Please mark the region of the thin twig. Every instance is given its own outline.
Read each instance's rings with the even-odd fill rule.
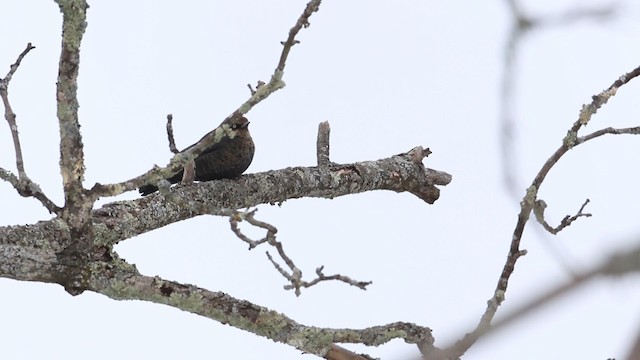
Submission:
[[[253,211],[246,213],[233,212],[233,213],[229,215],[229,220],[231,229],[238,238],[245,242],[249,244],[249,250],[253,249],[259,245],[268,241],[269,231],[267,231],[267,236],[259,240],[252,240],[241,231],[238,225],[238,223],[247,218],[247,216],[252,216],[258,209],[254,209]]]
[[[521,208],[513,234],[508,254],[492,298],[488,300],[486,309],[475,329],[453,345],[447,348],[451,353],[461,357],[489,327],[499,307],[505,299],[505,295],[510,277],[513,273],[517,261],[521,256],[526,255],[526,250],[521,250],[520,245],[526,224],[535,205],[538,192],[548,173],[564,154],[574,147],[602,135],[609,133],[636,134],[635,128],[612,130],[605,129],[581,138],[577,136],[578,131],[589,122],[598,109],[614,96],[619,88],[640,75],[640,66],[630,72],[623,75],[605,90],[598,94],[593,96],[591,103],[583,105],[578,117],[567,133],[560,146],[545,163],[536,175],[520,204]]]
[[[372,281],[357,281],[345,276],[338,274],[328,276],[323,274],[324,266],[320,266],[316,271],[317,278],[309,282],[305,282],[304,286],[309,287],[314,285],[322,281],[338,280],[359,288],[365,291],[367,286],[372,284]]]
[[[20,195],[26,197],[33,197],[40,201],[43,206],[48,209],[50,213],[58,214],[61,208],[51,201],[42,191],[39,185],[32,181],[26,174],[15,114],[11,107],[8,95],[8,89],[10,81],[20,65],[25,56],[35,47],[30,42],[17,58],[15,63],[10,66],[10,70],[4,78],[0,80],[0,97],[4,106],[5,112],[4,114],[10,129],[13,141],[16,160],[16,166],[18,173],[17,177],[10,171],[0,168],[0,179],[4,180],[12,184]]]
[[[257,91],[261,86],[265,85],[266,84],[262,81],[260,79],[257,83],[255,91],[251,84],[247,84],[248,89],[249,88],[251,96],[255,95]]]
[[[15,63],[10,66],[10,69],[6,76],[2,79],[2,85],[7,86],[20,65],[25,56],[33,49],[35,49],[35,45],[34,47],[31,43],[28,43],[25,50],[19,55]]]
[[[508,192],[517,199],[518,193],[518,166],[517,152],[515,148],[516,140],[516,118],[514,108],[514,103],[517,96],[516,71],[518,49],[525,37],[530,31],[552,26],[566,26],[582,20],[598,20],[609,19],[614,14],[616,9],[615,5],[608,5],[600,7],[574,8],[563,13],[547,15],[535,18],[523,12],[519,2],[515,0],[505,0],[511,13],[512,23],[508,39],[505,46],[501,90],[500,129],[500,138],[503,179]]]
[[[576,144],[581,144],[585,142],[601,136],[607,134],[619,135],[623,134],[640,135],[640,127],[622,128],[615,128],[609,127],[594,132],[590,134],[580,137],[576,140]]]
[[[501,147],[502,167],[503,180],[507,190],[514,198],[518,196],[519,192],[517,173],[519,173],[518,169],[517,152],[515,147],[516,141],[516,117],[514,109],[514,100],[517,94],[515,70],[517,59],[519,53],[518,48],[524,35],[528,33],[530,26],[525,26],[523,21],[520,21],[521,15],[516,4],[513,0],[509,2],[514,14],[514,19],[505,48],[501,88],[500,115],[500,134],[499,139]]]
[[[34,182],[27,176],[26,176],[21,179],[11,172],[0,167],[0,179],[9,182],[22,197],[32,197],[40,201],[41,204],[51,213],[59,214],[62,208],[58,206],[45,195],[38,184]]]
[[[299,41],[295,39],[299,31],[303,28],[307,28],[310,26],[309,19],[314,12],[318,11],[320,6],[321,0],[311,0],[307,5],[304,11],[294,26],[290,29],[289,34],[287,40],[283,42],[283,50],[280,57],[278,64],[276,68],[276,72],[280,72],[284,71],[287,59],[292,46],[299,43]]]
[[[164,177],[163,173],[175,173],[185,166],[190,160],[194,159],[215,142],[217,137],[214,129],[205,135],[195,144],[180,154],[176,154],[164,168],[154,168],[139,176],[116,184],[95,184],[89,193],[94,198],[109,196],[115,196],[138,188],[143,185]],[[283,43],[283,47],[278,64],[269,82],[258,87],[252,92],[251,97],[223,120],[227,122],[242,116],[247,113],[256,105],[278,90],[284,88],[285,84],[282,80],[284,73],[285,64],[292,46],[298,42],[295,38],[301,29],[309,26],[309,17],[318,10],[321,0],[311,0],[290,31],[287,40]]]
[[[172,113],[167,115],[167,120],[166,129],[168,138],[169,146],[170,151],[175,154],[179,153],[179,151],[176,146],[174,136],[172,123],[173,117]]]
[[[184,185],[192,184],[195,179],[196,172],[195,167],[195,160],[191,160],[186,162],[186,164],[184,165],[182,178],[180,183]],[[173,129],[172,122],[173,118],[173,114],[167,114],[167,123],[166,128],[169,145],[169,148],[172,153],[177,154],[180,152],[176,147]]]
[[[18,172],[19,178],[22,179],[26,177],[26,173],[24,168],[24,164],[17,126],[16,120],[16,116],[11,107],[8,97],[8,86],[13,76],[19,67],[23,59],[31,50],[35,48],[31,43],[28,43],[25,49],[18,57],[15,63],[10,66],[10,70],[4,78],[0,80],[0,94],[5,110],[5,118],[9,125],[13,140],[16,159],[16,165]]]
[[[549,232],[554,235],[558,233],[568,226],[580,217],[590,217],[593,215],[589,213],[583,213],[583,211],[586,206],[591,200],[587,199],[586,200],[575,215],[571,216],[568,215],[564,217],[559,226],[555,227],[551,227],[545,219],[544,213],[547,207],[546,201],[539,199],[535,201],[533,211],[536,218],[539,223]]]
[[[635,248],[620,251],[610,256],[603,262],[587,270],[575,275],[571,280],[566,283],[553,288],[533,299],[529,302],[494,323],[491,327],[490,332],[493,333],[499,329],[503,329],[507,325],[525,316],[556,299],[574,290],[592,280],[598,276],[607,276],[614,277],[640,272],[640,244],[636,244]]]
[[[231,228],[238,238],[249,244],[250,250],[266,242],[276,249],[280,257],[285,263],[290,271],[285,270],[272,256],[267,250],[266,254],[268,259],[279,273],[291,283],[283,287],[287,290],[295,290],[296,297],[301,294],[301,288],[307,288],[315,285],[322,281],[329,281],[334,280],[346,283],[364,290],[372,282],[357,281],[345,276],[339,274],[327,276],[323,274],[324,265],[316,269],[317,278],[311,281],[306,281],[302,280],[302,271],[298,268],[290,257],[286,253],[282,244],[276,238],[277,228],[272,225],[254,218],[254,216],[258,209],[244,212],[230,211],[217,212],[229,216],[229,220]],[[247,236],[239,229],[238,223],[244,220],[254,226],[267,230],[265,237],[258,240],[253,240]]]

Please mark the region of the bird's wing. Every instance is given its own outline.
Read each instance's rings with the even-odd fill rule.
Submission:
[[[226,137],[222,139],[221,140],[221,141],[217,143],[212,145],[204,150],[198,157],[207,154],[213,153],[219,150],[228,139]],[[181,152],[185,152],[189,150],[195,146],[197,144],[192,144],[192,145],[188,147],[181,151]]]

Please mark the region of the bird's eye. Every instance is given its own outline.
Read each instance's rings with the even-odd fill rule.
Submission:
[[[237,130],[239,126],[237,124],[233,124],[232,127],[233,130]]]

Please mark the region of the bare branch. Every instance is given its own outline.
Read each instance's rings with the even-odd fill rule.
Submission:
[[[519,194],[519,189],[517,175],[519,172],[517,167],[516,134],[516,117],[514,109],[514,100],[517,94],[515,68],[519,52],[517,47],[521,44],[521,40],[530,28],[525,21],[515,1],[515,0],[508,1],[514,15],[514,19],[504,51],[504,59],[501,85],[500,118],[500,134],[499,139],[501,147],[502,165],[503,178],[508,192],[516,198]]]
[[[364,290],[372,282],[366,282],[356,281],[346,276],[340,275],[325,276],[322,272],[324,265],[316,269],[317,278],[311,281],[302,281],[302,272],[285,252],[282,244],[276,240],[277,228],[272,225],[254,218],[257,209],[244,212],[230,211],[229,212],[223,211],[222,214],[228,214],[231,228],[238,238],[249,244],[250,250],[266,242],[276,248],[280,257],[285,263],[291,272],[286,271],[276,262],[267,250],[266,254],[269,260],[280,274],[288,280],[291,284],[284,287],[287,290],[295,289],[296,296],[300,296],[302,287],[307,288],[313,286],[322,281],[337,280],[360,288]],[[244,220],[252,225],[266,230],[266,236],[259,240],[253,240],[246,236],[238,227],[238,223]]]
[[[573,8],[563,13],[547,15],[540,17],[535,17],[525,13],[517,0],[505,0],[511,13],[512,23],[508,39],[505,46],[501,90],[500,129],[500,138],[503,178],[508,192],[516,198],[519,196],[519,183],[517,177],[518,171],[517,167],[518,163],[516,146],[516,118],[514,107],[517,92],[515,68],[517,61],[518,49],[524,38],[531,30],[554,26],[566,26],[582,20],[604,20],[612,18],[616,9],[616,5],[606,5],[601,7]]]
[[[406,156],[409,160],[415,164],[422,164],[423,159],[427,157],[432,153],[429,148],[426,148],[426,149],[421,146],[417,146],[408,152],[404,154],[400,154],[397,156]]]
[[[28,43],[25,50],[20,54],[16,60],[16,62],[10,66],[10,69],[6,76],[2,79],[0,86],[1,87],[2,86],[7,87],[11,80],[13,75],[14,75],[21,63],[24,58],[31,50],[36,48],[30,43]]]
[[[588,123],[592,117],[602,105],[606,104],[611,97],[615,95],[618,89],[622,86],[640,75],[640,66],[623,75],[611,85],[600,93],[592,97],[591,103],[583,105],[578,118],[563,141],[570,147],[576,145],[578,138],[577,133],[580,128]]]
[[[395,339],[402,339],[408,343],[417,344],[421,343],[434,344],[430,329],[410,323],[398,322],[361,329],[342,329],[322,328],[303,325],[280,313],[244,300],[237,299],[223,293],[153,277],[141,275],[135,267],[116,257],[106,257],[94,260],[91,274],[87,278],[89,290],[103,294],[115,300],[142,300],[171,306],[186,311],[289,345],[306,352],[325,357],[331,349],[340,351],[340,347],[333,347],[337,343],[360,343],[369,346],[378,346]],[[8,255],[0,269],[0,276],[21,280],[41,281],[49,283],[57,283],[61,281],[60,275],[70,272],[74,264],[67,264],[58,255],[65,243],[74,238],[68,227],[58,218],[32,225],[14,226],[0,226],[0,253]],[[45,240],[48,246],[41,246]],[[100,243],[105,239],[95,239]]]
[[[372,281],[360,281],[354,280],[349,277],[338,274],[328,276],[323,273],[324,266],[320,266],[316,271],[317,278],[311,281],[301,281],[301,279],[297,279],[292,276],[291,278],[287,277],[288,279],[292,281],[292,285],[286,285],[285,289],[289,290],[291,289],[295,289],[296,295],[299,296],[301,287],[307,288],[315,285],[323,281],[330,281],[335,280],[340,281],[359,288],[365,291],[367,286],[372,284]]]
[[[593,215],[589,213],[583,213],[584,207],[591,201],[587,198],[586,200],[575,215],[571,216],[568,215],[564,217],[559,226],[554,228],[549,225],[545,219],[544,214],[547,205],[544,200],[539,199],[535,201],[533,209],[534,214],[538,222],[549,232],[555,235],[561,231],[565,228],[569,226],[576,220],[580,217],[590,217]]]
[[[43,192],[38,184],[34,182],[26,175],[20,179],[11,172],[0,167],[0,179],[9,182],[17,191],[22,197],[32,197],[40,201],[43,206],[51,213],[59,214],[62,209],[49,199]]]
[[[610,256],[600,264],[594,266],[587,270],[575,275],[571,280],[564,284],[555,287],[538,296],[493,324],[488,332],[493,333],[522,318],[545,305],[585,284],[598,276],[620,276],[640,272],[640,244],[636,244],[634,248],[627,250],[623,250]]]
[[[592,133],[576,139],[576,145],[581,144],[588,141],[606,134],[620,135],[623,134],[636,135],[640,135],[640,127],[624,128],[615,128],[609,127],[594,132]]]
[[[610,86],[599,94],[593,96],[590,104],[583,105],[578,118],[574,123],[563,140],[561,145],[544,164],[533,180],[520,204],[521,208],[513,234],[511,243],[505,264],[499,278],[493,297],[488,300],[486,309],[475,329],[455,344],[446,349],[458,357],[465,353],[490,326],[493,318],[498,308],[504,301],[509,279],[514,271],[516,262],[521,256],[526,255],[526,250],[521,250],[520,245],[526,224],[535,206],[539,189],[550,170],[560,159],[564,154],[574,147],[587,141],[608,133],[613,134],[637,134],[636,128],[613,130],[605,129],[582,138],[577,137],[578,131],[589,122],[598,109],[614,96],[619,88],[640,75],[640,66],[630,72],[623,75]]]
[[[362,329],[340,329],[322,328],[303,325],[278,312],[253,304],[247,301],[236,299],[222,292],[214,292],[191,285],[186,285],[154,277],[143,276],[132,271],[122,271],[118,268],[111,271],[117,276],[108,278],[99,278],[92,282],[93,290],[117,300],[144,300],[167,305],[203,316],[281,343],[287,344],[305,352],[329,359],[346,359],[340,356],[351,352],[334,344],[339,343],[360,343],[369,346],[378,346],[394,339],[402,339],[406,342],[433,344],[433,339],[430,329],[409,323],[399,322]]]
[[[276,68],[276,72],[280,72],[284,71],[287,59],[292,46],[300,42],[294,39],[302,28],[306,28],[310,26],[309,19],[313,13],[319,10],[320,0],[311,0],[307,5],[304,11],[294,26],[290,30],[289,35],[287,39],[283,44],[283,50],[280,57],[278,64]]]
[[[48,209],[50,213],[54,213],[58,214],[62,209],[51,201],[42,191],[39,185],[32,181],[27,175],[25,170],[15,113],[11,107],[8,96],[8,89],[10,81],[20,65],[25,56],[35,47],[29,42],[25,49],[18,57],[15,63],[10,66],[10,70],[4,78],[0,80],[0,94],[5,110],[5,119],[7,120],[12,136],[16,160],[16,166],[18,173],[17,177],[10,171],[0,168],[0,179],[4,180],[12,184],[20,195],[26,197],[33,197],[40,201],[43,206]]]
[[[186,163],[183,169],[183,176],[180,182],[181,184],[186,185],[192,184],[194,182],[196,173],[195,165],[195,161],[194,160],[190,160],[190,161]]]
[[[16,166],[18,171],[18,175],[20,179],[26,178],[26,173],[24,168],[24,164],[16,120],[16,116],[11,107],[8,97],[8,87],[13,75],[14,75],[23,59],[31,50],[35,48],[31,43],[28,43],[25,49],[18,57],[15,63],[10,66],[10,70],[4,78],[0,80],[0,94],[5,110],[5,119],[7,120],[12,136],[16,159]]]
[[[229,220],[231,228],[238,238],[245,242],[249,244],[249,250],[253,249],[259,245],[269,241],[269,237],[274,237],[277,230],[276,228],[269,224],[257,221],[253,217],[257,209],[246,212],[242,212],[234,211],[229,214]],[[237,224],[243,220],[247,220],[247,222],[252,223],[252,225],[260,227],[267,230],[266,236],[259,240],[253,240],[248,237],[242,233]],[[259,224],[260,225],[256,225],[256,221]]]
[[[287,40],[283,42],[283,48],[276,68],[268,83],[259,82],[255,91],[249,87],[252,93],[251,98],[243,103],[234,113],[227,117],[228,120],[235,116],[240,116],[247,113],[253,107],[276,91],[284,87],[285,83],[282,80],[287,59],[293,45],[300,43],[295,38],[302,28],[306,28],[310,26],[309,19],[314,12],[318,11],[321,0],[310,0],[307,4],[303,12],[298,19],[296,23],[290,30]]]
[[[329,166],[331,162],[330,161],[330,126],[328,121],[324,121],[319,124],[318,128],[318,132],[316,148],[317,158],[317,166]]]
[[[109,196],[115,196],[136,189],[142,185],[150,183],[154,184],[158,181],[174,174],[180,170],[190,161],[194,159],[206,149],[221,139],[222,134],[219,126],[205,135],[194,145],[182,152],[173,156],[164,168],[154,168],[139,176],[116,184],[95,184],[89,194],[94,198]],[[291,48],[298,41],[294,38],[302,28],[309,26],[309,17],[319,9],[320,0],[311,0],[294,26],[290,31],[288,39],[284,43],[283,49],[277,67],[268,83],[258,86],[255,91],[249,86],[252,93],[250,98],[241,105],[231,114],[224,119],[222,124],[238,118],[249,112],[252,108],[276,91],[284,87],[285,83],[282,79],[284,72],[285,63]]]
[[[169,146],[170,151],[175,154],[179,153],[179,151],[176,146],[174,136],[172,123],[173,117],[172,113],[167,115],[167,120],[166,129],[168,138]]]
[[[247,84],[248,89],[249,88],[251,96],[255,95],[258,89],[264,85],[266,84],[262,81],[260,80],[257,82],[256,89],[255,91],[251,84]]]
[[[86,27],[86,12],[88,5],[85,0],[56,0],[63,16],[62,23],[62,41],[56,92],[57,96],[57,114],[59,123],[60,143],[60,168],[62,176],[65,199],[65,205],[69,226],[80,228],[86,223],[91,204],[87,204],[83,182],[85,170],[83,146],[78,115],[79,105],[77,95],[79,66],[80,62],[80,47]]]
[[[196,174],[195,167],[195,160],[192,159],[185,164],[183,170],[183,174],[180,183],[186,185],[193,183]],[[172,124],[173,116],[172,114],[167,114],[167,123],[166,128],[168,139],[169,144],[169,148],[172,153],[177,154],[180,152],[177,148],[175,142],[173,128]]]
[[[260,204],[274,204],[290,199],[305,197],[316,197],[331,198],[374,190],[384,190],[417,192],[421,188],[420,199],[433,204],[439,197],[438,185],[447,185],[451,180],[451,175],[412,162],[408,154],[379,160],[333,166],[329,168],[311,167],[296,167],[253,174],[247,174],[235,180],[227,179],[199,183],[192,186],[171,188],[169,192],[189,206],[180,205],[174,200],[169,201],[163,196],[153,195],[130,202],[126,207],[117,202],[105,205],[100,209],[94,211],[94,226],[105,225],[113,236],[110,241],[116,242],[175,222],[205,214],[218,214],[225,209],[237,209],[253,207]],[[121,221],[127,219],[126,223]]]

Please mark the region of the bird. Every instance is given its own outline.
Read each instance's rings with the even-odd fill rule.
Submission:
[[[206,181],[222,179],[227,179],[239,177],[249,166],[252,162],[255,150],[255,145],[248,129],[249,122],[244,116],[232,117],[223,121],[219,128],[226,124],[234,135],[233,137],[226,135],[218,142],[205,149],[202,153],[195,158],[195,180],[200,181]],[[158,187],[152,184],[147,184],[139,187],[140,194],[144,196],[151,194],[158,190]],[[182,179],[184,170],[181,171],[166,179],[172,184],[179,183]],[[192,148],[196,144],[193,144],[181,152],[184,152]]]

